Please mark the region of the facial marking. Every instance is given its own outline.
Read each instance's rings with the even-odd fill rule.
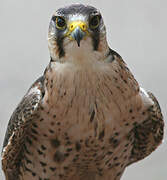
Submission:
[[[105,39],[105,27],[99,11],[95,8],[90,6],[78,5],[73,5],[75,6],[70,6],[63,8],[58,9],[56,13],[52,18],[50,25],[49,32],[49,40],[55,41],[57,52],[56,52],[59,58],[61,58],[65,56],[67,52],[65,51],[69,48],[75,48],[76,45],[82,50],[84,44],[88,44],[89,43],[83,43],[88,40],[89,36],[91,41],[89,47],[92,52],[94,51],[98,51],[99,45],[101,40]],[[64,19],[66,23],[66,27],[61,28],[57,28],[56,20],[56,16]],[[55,44],[49,42],[49,45]],[[95,17],[94,20],[91,18]],[[100,17],[99,20],[97,17]],[[68,48],[65,47],[68,46]],[[54,51],[53,54],[54,56]]]

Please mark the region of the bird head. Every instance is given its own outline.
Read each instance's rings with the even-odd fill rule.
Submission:
[[[80,4],[71,5],[63,8],[58,9],[54,14],[51,19],[49,27],[48,39],[49,43],[49,48],[52,60],[56,61],[64,58],[68,56],[77,56],[82,54],[82,58],[85,51],[85,54],[93,53],[104,53],[108,50],[108,46],[106,40],[106,32],[105,27],[102,16],[99,11],[95,8],[91,6],[87,6]]]

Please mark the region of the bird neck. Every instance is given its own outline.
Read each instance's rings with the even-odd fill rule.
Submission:
[[[63,46],[64,50],[64,54],[61,58],[59,55],[59,50],[56,43],[53,39],[51,40],[49,40],[49,46],[50,54],[52,61],[63,63],[68,62],[68,63],[72,63],[78,65],[90,64],[94,63],[93,64],[99,61],[104,61],[109,52],[109,49],[108,44],[106,40],[106,37],[101,38],[99,42],[98,49],[96,50],[93,49],[92,40],[90,37],[88,37],[84,40],[82,40],[79,47],[78,46],[76,42],[77,41],[64,42]]]

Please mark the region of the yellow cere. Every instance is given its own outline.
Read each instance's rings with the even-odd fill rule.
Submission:
[[[74,29],[77,27],[80,27],[82,31],[86,32],[87,35],[89,35],[89,33],[87,29],[88,29],[88,26],[85,22],[81,21],[72,21],[74,22],[70,22],[68,26],[68,30],[69,30],[66,35],[70,35],[71,32],[75,30]]]
[[[82,30],[83,31],[85,32],[87,29],[87,24],[85,22],[79,21],[75,21],[69,24],[69,30],[72,32],[78,25]]]

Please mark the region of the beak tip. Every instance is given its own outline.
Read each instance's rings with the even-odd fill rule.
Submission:
[[[83,38],[85,36],[85,32],[83,32],[80,28],[76,28],[72,33],[71,35],[77,42],[78,47],[80,47],[80,42]]]
[[[80,46],[80,41],[77,41],[77,44],[79,48]]]

